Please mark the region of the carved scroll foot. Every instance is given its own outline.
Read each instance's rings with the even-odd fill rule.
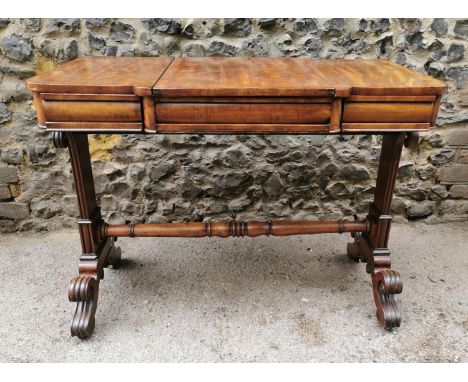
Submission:
[[[394,295],[402,293],[402,284],[400,274],[396,271],[390,269],[391,265],[390,252],[388,248],[374,248],[371,243],[367,235],[354,234],[354,243],[348,243],[348,256],[356,261],[360,260],[364,263],[367,263],[366,270],[371,276],[372,280],[372,287],[375,303],[377,310],[376,314],[380,325],[387,330],[393,328],[400,326],[401,316],[397,305],[395,301]]]
[[[380,269],[372,275],[372,285],[375,303],[377,308],[377,317],[380,325],[387,330],[396,327],[400,327],[401,316],[397,305],[394,299],[394,295],[402,293],[402,284],[399,272],[389,269]]]
[[[94,330],[95,322],[95,316],[98,299],[99,282],[94,277],[85,275],[87,276],[79,276],[75,277],[71,280],[68,292],[69,301],[77,303],[71,327],[71,335],[81,338],[87,338],[91,336]]]

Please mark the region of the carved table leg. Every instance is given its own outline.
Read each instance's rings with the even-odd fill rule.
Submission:
[[[383,140],[374,198],[367,217],[370,225],[369,232],[354,235],[354,242],[349,244],[347,250],[349,256],[358,261],[367,262],[366,271],[371,274],[373,294],[377,310],[377,317],[380,325],[386,329],[400,326],[400,314],[393,296],[402,292],[402,284],[399,273],[390,269],[391,265],[390,254],[388,243],[391,223],[390,208],[402,149],[405,139],[405,133],[391,133],[383,136]],[[414,141],[414,135],[410,138]]]
[[[58,147],[69,147],[69,151],[76,190],[80,216],[79,227],[82,249],[79,265],[79,276],[73,278],[70,283],[68,295],[70,301],[77,303],[71,327],[71,335],[81,338],[86,338],[92,335],[94,328],[100,281],[104,276],[103,268],[109,264],[117,266],[120,261],[120,249],[114,246],[114,238],[104,238],[100,228],[103,223],[96,199],[89,152],[87,135],[82,133],[54,133],[54,144]]]

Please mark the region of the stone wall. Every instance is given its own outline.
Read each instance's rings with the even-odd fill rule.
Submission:
[[[67,152],[53,148],[50,135],[37,128],[31,97],[22,82],[27,78],[76,57],[86,55],[151,56],[167,55],[178,56],[307,56],[315,58],[373,58],[388,59],[446,81],[451,89],[443,100],[436,129],[422,135],[417,153],[403,152],[393,209],[397,220],[420,219],[430,223],[468,218],[468,62],[466,55],[468,32],[468,20],[442,19],[103,19],[0,19],[0,230],[4,232],[19,230],[46,230],[75,225],[77,210]],[[361,136],[350,137],[312,136],[308,137],[180,136],[97,135],[90,138],[97,191],[104,214],[110,222],[151,222],[229,218],[314,218],[352,216],[355,212],[364,217],[372,194],[380,146],[379,137]]]

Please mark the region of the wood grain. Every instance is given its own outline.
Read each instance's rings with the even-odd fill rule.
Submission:
[[[141,132],[143,127],[141,122],[139,123],[107,122],[46,122],[46,126],[48,130],[53,131],[64,131],[88,133],[124,133],[128,132],[135,133]]]
[[[153,97],[144,97],[142,103],[142,111],[144,118],[144,131],[152,133],[156,132],[156,119],[154,107],[154,102]]]
[[[324,124],[330,122],[331,108],[331,104],[247,104],[189,103],[156,103],[156,118],[159,123],[187,123],[200,124],[198,123],[214,124],[218,123],[225,124]]]
[[[228,103],[246,103],[250,104],[267,103],[272,103],[276,104],[281,103],[295,104],[310,103],[332,103],[335,99],[331,97],[284,97],[268,96],[260,97],[256,96],[218,97],[206,97],[202,96],[186,97],[161,97],[155,96],[155,102],[158,103]]]
[[[405,123],[421,123],[423,122],[430,123],[433,111],[433,104],[429,102],[423,103],[418,103],[406,102],[408,103],[396,102],[391,103],[385,102],[345,102],[343,112],[342,122],[345,123]]]
[[[211,223],[198,222],[150,224],[133,224],[111,225],[106,224],[102,226],[102,235],[105,237],[204,237],[208,236],[227,237],[242,237],[244,236],[255,237],[263,235],[282,236],[310,234],[356,232],[368,232],[368,225],[366,221],[302,221],[278,220],[276,221],[249,221],[245,222],[237,221],[227,221]]]
[[[342,116],[343,106],[343,102],[341,98],[336,98],[333,103],[332,105],[330,123],[330,132],[335,133],[340,132]]]
[[[308,58],[292,58],[236,57],[231,58],[219,57],[207,57],[205,58],[177,58],[154,86],[155,95],[159,97],[164,96],[284,96],[330,96],[345,97],[352,95],[406,96],[436,95],[444,93],[448,87],[442,82],[388,61],[380,60],[315,60]]]
[[[329,124],[253,124],[177,124],[157,123],[157,129],[158,133],[171,134],[261,134],[306,134],[329,133]]]
[[[347,102],[435,102],[437,96],[378,96],[356,95],[351,95],[345,98]]]
[[[36,92],[32,92],[33,98],[33,103],[36,113],[39,126],[44,127],[46,126],[46,119],[42,102],[41,95],[40,93]]]
[[[81,57],[59,66],[49,71],[40,74],[31,78],[26,81],[28,89],[32,91],[54,93],[109,94],[134,94],[140,96],[152,96],[152,87],[174,59],[170,57]]]
[[[402,150],[407,133],[389,133],[383,136],[374,200],[369,209],[368,218],[370,225],[370,232],[354,234],[354,243],[348,244],[348,255],[356,260],[360,260],[366,263],[366,270],[371,276],[374,299],[377,310],[377,317],[380,325],[386,329],[389,329],[400,326],[401,319],[397,304],[394,299],[394,295],[402,292],[402,283],[399,273],[391,269],[391,254],[388,245],[391,223],[390,209]]]
[[[87,94],[65,93],[40,93],[42,100],[67,101],[118,101],[139,102],[141,98],[133,94]]]
[[[43,106],[45,115],[47,122],[137,122],[142,122],[141,110],[141,106],[139,102],[135,102],[87,101],[43,101]]]
[[[336,84],[336,96],[360,95],[373,96],[432,96],[438,94],[444,94],[447,90],[447,85],[441,81],[386,60],[365,60],[358,59],[354,60],[320,60],[318,65],[323,76],[326,72],[327,77]]]
[[[363,133],[367,134],[372,133],[380,133],[400,131],[410,132],[419,131],[427,131],[430,127],[430,123],[343,123],[341,127],[341,133]]]
[[[317,74],[311,75],[313,71],[314,61],[306,58],[266,58],[234,57],[230,58],[220,57],[208,57],[204,58],[177,58],[156,84],[154,88],[155,95],[159,97],[196,96],[312,96],[325,97],[334,95],[334,90],[329,81]]]
[[[437,96],[434,102],[434,106],[432,111],[431,120],[431,126],[436,126],[437,117],[440,106],[441,98],[441,96]]]

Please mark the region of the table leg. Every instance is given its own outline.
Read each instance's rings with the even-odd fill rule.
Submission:
[[[373,295],[377,309],[377,317],[380,325],[386,329],[400,326],[400,313],[393,296],[402,292],[402,284],[399,273],[390,269],[391,265],[390,252],[388,244],[391,223],[390,208],[402,149],[405,139],[406,133],[391,133],[383,136],[382,146],[375,191],[374,200],[370,208],[367,218],[370,224],[370,233],[354,234],[354,242],[348,245],[348,255],[357,261],[367,262],[366,271],[371,274]]]
[[[78,222],[82,248],[82,253],[79,263],[79,275],[71,280],[68,293],[69,300],[77,303],[71,327],[71,335],[85,338],[92,335],[94,328],[100,281],[104,276],[104,268],[111,264],[117,266],[120,261],[120,249],[114,246],[114,238],[104,238],[100,231],[103,222],[96,198],[89,151],[87,134],[81,133],[54,133],[54,143],[57,147],[64,148],[68,145],[78,202],[80,218]]]

